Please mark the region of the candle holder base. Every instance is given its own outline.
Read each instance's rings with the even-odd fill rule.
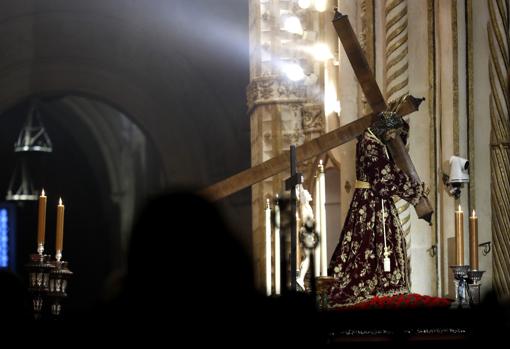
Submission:
[[[470,303],[475,306],[480,304],[480,295],[481,279],[485,271],[473,270],[471,270],[467,272],[468,278],[468,290],[470,298]]]
[[[328,276],[320,276],[316,278],[317,294],[317,304],[319,310],[328,310],[328,293],[335,281],[334,277]]]
[[[73,274],[68,268],[68,262],[64,261],[56,260],[51,263],[54,265],[54,269],[51,271],[49,285],[48,296],[51,300],[51,314],[57,317],[61,315],[62,306],[62,302],[67,296],[67,288],[69,280]]]
[[[32,309],[35,320],[42,319],[42,315],[45,304],[45,298],[47,295],[49,288],[49,283],[51,271],[54,267],[50,262],[50,256],[42,254],[38,252],[38,253],[30,255],[30,260],[26,265],[29,278],[29,285],[28,290],[32,299]]]
[[[451,304],[451,308],[469,308],[470,304],[468,296],[468,272],[470,267],[467,265],[459,265],[455,266],[449,266],[452,270],[454,278],[455,290],[455,301]]]

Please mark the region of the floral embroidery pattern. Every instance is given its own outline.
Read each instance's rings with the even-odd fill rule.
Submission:
[[[351,204],[347,218],[338,243],[329,266],[329,274],[334,276],[336,281],[329,293],[330,306],[341,306],[359,303],[375,296],[383,296],[393,294],[404,294],[409,292],[405,240],[392,196],[397,196],[415,205],[421,196],[423,189],[421,184],[415,182],[397,167],[387,154],[385,144],[366,131],[357,144],[356,153],[356,174],[358,180],[370,183],[371,189],[356,189]],[[390,258],[391,271],[385,273],[383,263],[384,254],[383,222],[381,200],[383,198],[386,214],[385,224],[387,245],[392,252]]]

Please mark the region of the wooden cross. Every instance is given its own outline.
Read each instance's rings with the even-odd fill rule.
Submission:
[[[382,95],[347,16],[342,14],[335,10],[333,24],[342,43],[366,98],[371,107],[373,112],[350,123],[303,144],[296,148],[296,160],[298,164],[322,154],[360,136],[375,120],[379,112],[387,110],[393,106],[388,106]],[[289,151],[285,151],[280,155],[210,186],[201,191],[201,194],[212,200],[218,200],[248,187],[288,169],[290,165]],[[420,179],[400,137],[397,137],[388,144],[391,155],[398,167],[420,184]],[[424,99],[407,96],[399,105],[396,111],[398,115],[404,116],[418,110],[420,104]],[[415,207],[418,217],[424,219],[430,223],[433,211],[427,197],[423,196]]]
[[[378,113],[389,110],[388,106],[379,88],[372,72],[364,55],[363,51],[348,19],[348,16],[342,14],[335,9],[335,15],[333,20],[333,24],[340,39],[363,92],[374,113]],[[416,170],[410,158],[400,137],[396,137],[388,142],[388,148],[396,165],[410,177],[418,183],[422,183]],[[427,197],[423,195],[418,203],[415,207],[417,215],[431,224],[433,210]],[[400,116],[401,114],[397,111]]]

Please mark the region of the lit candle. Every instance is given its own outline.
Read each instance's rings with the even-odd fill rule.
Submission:
[[[280,256],[280,213],[279,204],[277,200],[274,209],[275,215],[275,225],[274,232],[275,230],[274,236],[275,242],[274,244],[275,248],[274,256],[275,263],[274,261],[275,284],[275,294],[278,295],[281,293],[281,278],[280,271],[281,267]],[[277,197],[278,201],[278,194]]]
[[[272,278],[271,271],[271,214],[270,201],[268,198],[266,202],[265,217],[265,223],[266,227],[265,232],[265,241],[266,263],[266,292],[269,297],[272,291],[271,278]]]
[[[59,262],[61,258],[62,257],[63,243],[63,239],[64,217],[64,206],[62,202],[62,201],[61,197],[59,200],[59,204],[57,207],[57,212],[56,233],[56,258]]]
[[[44,251],[45,235],[46,214],[47,198],[43,189],[41,194],[39,198],[38,207],[38,222],[37,245],[37,250],[40,255],[42,255]]]
[[[463,220],[464,216],[460,204],[457,211],[455,211],[455,236],[456,258],[456,265],[464,265],[464,248],[463,225]]]
[[[326,223],[327,225],[326,216],[326,205],[325,207],[326,199],[325,176],[323,163],[321,159],[319,166],[319,176],[320,198],[320,244],[321,266],[321,276],[327,276],[328,261],[327,258],[327,234]]]
[[[469,226],[470,258],[470,266],[472,270],[479,270],[478,249],[478,218],[476,214],[475,210],[473,210],[472,214],[469,218]]]

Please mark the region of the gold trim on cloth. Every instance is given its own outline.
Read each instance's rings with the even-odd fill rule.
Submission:
[[[366,296],[368,297],[363,297],[353,302],[341,304],[333,304],[335,303],[330,304],[329,308],[341,308],[356,305],[360,303],[361,303],[372,300],[375,297],[390,297],[398,295],[404,295],[412,293],[408,287],[403,287],[401,288],[393,291],[383,292],[378,292],[374,295]]]
[[[370,189],[371,187],[370,183],[362,181],[356,180],[355,187],[355,188],[360,189]]]

